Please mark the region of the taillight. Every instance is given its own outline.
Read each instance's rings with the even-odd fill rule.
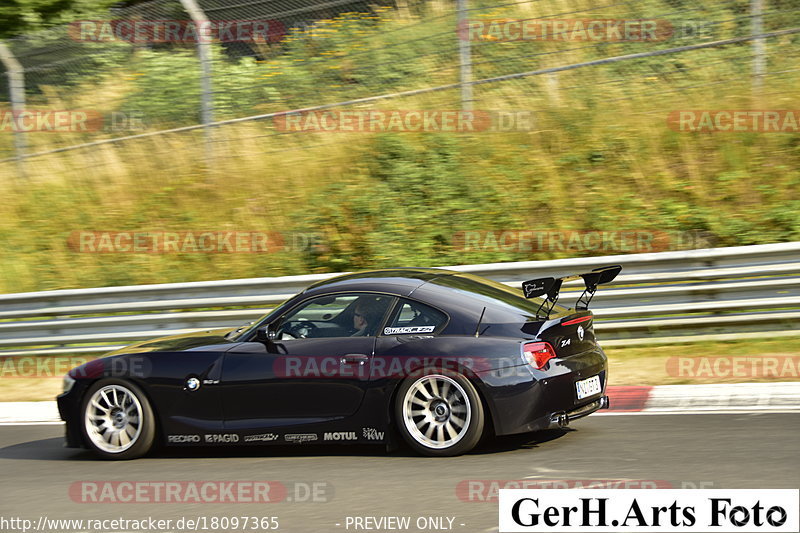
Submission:
[[[548,342],[532,342],[523,345],[523,355],[525,359],[530,365],[536,369],[540,369],[544,367],[550,359],[557,357],[553,348]]]

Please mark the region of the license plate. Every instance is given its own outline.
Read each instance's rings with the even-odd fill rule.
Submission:
[[[600,393],[602,389],[601,386],[600,377],[597,375],[584,380],[579,381],[575,383],[577,392],[577,399],[582,399]]]

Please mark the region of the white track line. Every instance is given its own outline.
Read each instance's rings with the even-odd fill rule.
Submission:
[[[796,409],[774,408],[776,409],[766,408],[748,408],[739,410],[667,410],[659,411],[627,411],[615,412],[611,411],[605,412],[597,412],[589,416],[640,416],[644,415],[648,416],[669,415],[713,415],[762,414],[800,414],[800,408]],[[575,422],[580,424],[580,421]]]

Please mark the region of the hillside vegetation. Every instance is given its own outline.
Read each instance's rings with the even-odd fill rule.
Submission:
[[[768,40],[767,75],[760,90],[753,90],[751,44],[744,43],[475,86],[475,110],[532,110],[533,127],[528,131],[362,133],[358,132],[281,133],[269,119],[214,128],[212,155],[201,131],[176,133],[36,157],[25,162],[25,178],[14,161],[0,164],[0,292],[284,275],[393,266],[427,266],[610,254],[618,251],[585,248],[507,249],[489,244],[464,250],[459,234],[491,230],[652,232],[662,237],[660,250],[687,246],[674,236],[693,235],[701,245],[726,246],[800,240],[800,133],[719,132],[691,133],[670,129],[666,118],[675,110],[800,109],[797,34]],[[407,9],[382,9],[376,14],[348,14],[318,23],[312,33],[295,32],[285,42],[262,49],[258,58],[230,59],[216,48],[215,81],[218,120],[457,82],[456,33],[450,3],[430,2]],[[41,88],[28,105],[58,109],[139,110],[151,131],[198,121],[198,70],[193,50],[177,48],[113,52],[104,67]],[[301,245],[267,253],[85,253],[69,248],[70,235],[83,231],[209,231],[276,231],[287,237],[301,236]],[[550,42],[473,43],[475,79],[685,44],[696,41],[678,38],[653,44]],[[678,0],[636,2],[637,17],[714,21],[712,39],[748,34],[747,1],[721,3],[713,12],[701,13]],[[496,18],[632,16],[631,11],[589,11],[587,1],[554,0],[476,11],[475,17]],[[452,110],[461,107],[457,89],[346,107],[351,110]],[[28,135],[31,151],[97,139],[81,134],[38,133]],[[800,25],[790,3],[769,2],[775,14],[765,18],[766,31]],[[3,133],[0,143],[11,146],[11,134]]]

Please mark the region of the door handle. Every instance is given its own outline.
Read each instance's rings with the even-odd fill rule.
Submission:
[[[340,364],[353,364],[364,365],[369,359],[368,355],[362,354],[345,354],[340,359]]]

